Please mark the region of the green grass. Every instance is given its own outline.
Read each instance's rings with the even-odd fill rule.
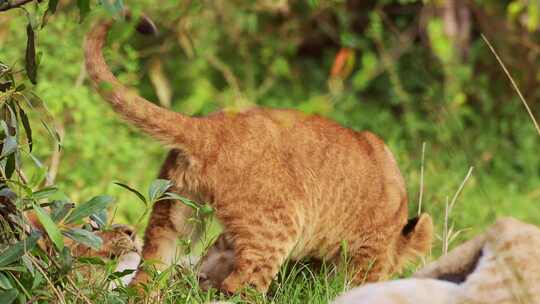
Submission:
[[[228,296],[220,293],[216,290],[211,290],[206,292],[199,289],[195,273],[177,266],[170,268],[160,274],[154,274],[154,280],[147,285],[148,294],[144,297],[139,297],[138,300],[144,303],[202,303],[213,300],[225,300],[237,303],[327,303],[347,288],[348,284],[345,278],[345,272],[341,271],[330,265],[319,265],[315,267],[307,262],[289,262],[285,263],[265,296],[250,289],[245,289],[241,295]],[[81,277],[77,282],[79,290],[66,295],[66,303],[84,303],[80,295],[84,294],[91,303],[120,303],[136,297],[135,291],[128,288],[119,288],[113,291],[104,290],[106,275],[102,275],[100,279],[95,280],[89,285],[87,280]]]

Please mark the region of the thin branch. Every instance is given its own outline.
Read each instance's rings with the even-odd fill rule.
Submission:
[[[445,205],[444,223],[444,227],[442,240],[443,242],[442,249],[442,253],[443,255],[447,254],[448,250],[448,238],[449,240],[448,234],[449,236],[448,226],[450,211],[449,199],[447,195]]]
[[[452,210],[454,206],[457,201],[457,199],[461,193],[466,183],[471,176],[473,171],[474,167],[471,166],[468,171],[465,177],[461,183],[458,189],[455,193],[451,201],[450,206],[450,210]]]
[[[517,93],[519,97],[526,109],[539,135],[540,135],[540,127],[536,119],[535,118],[533,113],[526,101],[521,91],[518,87],[516,83],[503,62],[487,38],[484,34],[481,34],[481,36],[484,41],[488,46],[490,50],[493,54],[509,79],[514,89]]]
[[[45,183],[45,186],[48,187],[53,185],[59,169],[61,157],[62,155],[62,151],[59,147],[55,147],[55,148],[52,155],[51,155],[49,168],[47,176]],[[61,142],[63,141],[64,133],[65,133],[64,129],[64,125],[62,123],[58,124],[57,124],[55,128],[57,131]]]
[[[9,1],[9,0],[0,4],[0,12],[3,11],[5,11],[22,6],[30,2],[32,2],[35,0],[17,0]],[[37,0],[37,2],[41,2],[41,0]]]
[[[422,204],[424,188],[424,172],[425,152],[426,144],[427,143],[423,142],[422,147],[421,166],[421,170],[420,175],[421,173],[420,180],[420,184],[419,197],[418,212],[418,216],[420,216],[422,209]]]
[[[87,75],[86,74],[86,70],[84,66],[84,64],[82,64],[80,68],[79,73],[76,80],[75,85],[76,89],[77,88],[81,87],[84,82],[85,79]]]
[[[92,304],[92,302],[83,294],[81,292],[77,287],[77,286],[70,276],[68,275],[66,278],[68,282],[74,289],[78,297],[76,298],[81,297],[86,304]],[[49,252],[45,251],[46,254],[51,262],[59,269],[62,267],[59,264],[53,257]],[[65,299],[64,297],[62,302],[66,304]],[[29,256],[29,257],[35,260],[35,258],[30,255]],[[43,272],[41,273],[45,276],[46,276]],[[33,262],[36,263],[37,266],[37,262]]]
[[[217,57],[213,55],[207,55],[205,58],[207,59],[210,65],[222,73],[222,75],[227,83],[232,89],[235,97],[235,105],[238,105],[239,102],[244,99],[240,86],[240,83],[238,79],[235,75],[231,68]]]
[[[36,269],[41,273],[57,297],[60,303],[64,304],[67,302],[66,301],[63,295],[62,295],[51,281],[45,272],[41,267],[37,261],[31,254],[27,255],[27,256],[30,260],[33,265],[34,263],[35,269]]]
[[[442,238],[443,245],[442,247],[443,255],[448,253],[449,246],[450,242],[463,230],[460,230],[454,233],[454,226],[449,226],[450,215],[455,204],[456,204],[457,200],[469,178],[471,177],[474,167],[471,166],[468,171],[465,177],[458,188],[451,201],[449,201],[448,195],[446,198],[445,207],[444,224],[444,228]]]

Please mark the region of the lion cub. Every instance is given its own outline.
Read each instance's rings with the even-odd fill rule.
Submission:
[[[358,132],[319,116],[310,116],[296,110],[253,108],[235,113],[221,112],[199,118],[191,117],[156,106],[120,83],[106,64],[102,51],[112,21],[99,21],[87,34],[84,50],[87,70],[90,80],[101,95],[122,118],[173,149],[169,154],[159,177],[173,180],[175,192],[192,200],[208,202],[215,208],[217,217],[232,240],[234,251],[234,268],[221,284],[221,289],[232,293],[250,284],[264,293],[285,259],[312,257],[317,259],[339,261],[341,248],[346,248],[356,283],[379,280],[400,269],[404,262],[430,248],[432,233],[432,223],[428,214],[407,222],[407,197],[405,184],[393,155],[381,139],[369,132]],[[163,261],[163,268],[175,260],[176,239],[197,234],[199,228],[187,220],[194,215],[192,209],[176,201],[160,201],[154,205],[144,242],[143,258]],[[146,18],[138,28],[147,32],[155,28]],[[141,283],[148,279],[147,274],[139,270],[134,281]]]
[[[141,261],[141,241],[132,227],[120,224],[115,224],[110,226],[107,230],[97,230],[93,233],[102,240],[102,246],[98,249],[92,248],[84,244],[76,242],[69,238],[64,237],[64,243],[74,257],[98,257],[106,261],[116,260],[117,264],[115,268],[115,272],[121,272],[127,270],[131,270],[136,271]],[[101,278],[95,273],[104,273],[102,266],[90,265],[82,265],[76,270],[89,280],[96,278]],[[44,229],[34,212],[27,212],[25,215],[30,225],[29,229],[34,229],[44,232]],[[108,285],[111,290],[120,285],[126,286],[131,282],[136,273],[131,273],[120,278],[120,282],[112,282]],[[41,239],[37,244],[45,251],[51,252],[53,244],[49,239]],[[94,228],[93,222],[88,223]]]

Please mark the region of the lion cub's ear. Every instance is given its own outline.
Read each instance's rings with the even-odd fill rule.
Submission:
[[[432,245],[433,231],[433,225],[431,217],[427,214],[423,213],[418,217],[409,220],[407,224],[403,227],[397,250],[399,258],[402,259],[407,260],[429,251]]]

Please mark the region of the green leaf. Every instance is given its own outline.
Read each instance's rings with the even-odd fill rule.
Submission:
[[[37,241],[42,235],[38,232],[33,232],[24,240],[22,240],[17,243],[13,245],[8,246],[8,248],[0,253],[0,267],[8,265],[16,261],[27,251],[32,249],[35,245]]]
[[[13,109],[14,107],[14,103],[12,102],[7,102],[5,105],[4,109],[7,109],[9,113],[9,119],[6,120],[9,126],[9,134],[13,135],[14,136],[18,136],[19,132],[18,127],[18,118]]]
[[[169,278],[170,278],[173,268],[174,267],[168,267],[167,269],[161,272],[155,277],[154,282],[157,282],[157,285],[162,288],[166,286],[165,284],[167,283]]]
[[[106,265],[102,258],[98,257],[78,257],[77,259],[79,263],[85,264],[98,265],[102,265],[102,266]]]
[[[20,190],[23,190],[25,195],[30,196],[32,195],[32,189],[30,188],[26,185],[22,183],[15,180],[8,180],[7,182],[15,186],[19,187]],[[4,196],[5,194],[10,195],[12,195],[8,193],[10,192],[14,193],[12,191],[8,191],[6,194],[4,191],[4,189],[0,190],[0,195]],[[16,195],[12,197],[15,198],[16,196]]]
[[[46,198],[55,193],[58,191],[58,188],[54,186],[50,186],[52,187],[47,187],[39,190],[35,192],[32,193],[33,198],[37,200]]]
[[[284,57],[280,56],[281,57],[276,58],[271,65],[270,68],[271,72],[279,76],[287,77],[291,75],[291,70],[288,62]]]
[[[168,199],[177,200],[181,202],[191,208],[197,211],[202,207],[197,203],[193,201],[179,195],[175,193],[169,192],[168,192],[160,199]]]
[[[17,142],[15,137],[13,136],[7,136],[4,140],[1,154],[0,158],[3,158],[10,154],[11,154],[16,151],[17,147]]]
[[[206,204],[205,204],[200,207],[200,212],[204,215],[208,215],[213,214],[214,210],[210,205]]]
[[[148,204],[146,199],[140,192],[133,188],[125,184],[118,182],[114,182],[114,184],[115,184],[126,189],[131,192],[135,194],[139,199],[140,200],[146,205]]]
[[[13,288],[13,287],[10,281],[4,274],[0,272],[0,288],[6,290]]]
[[[40,186],[47,177],[48,173],[48,171],[46,167],[39,167],[39,166],[35,168],[33,174],[32,172],[32,176],[27,184],[32,188],[35,188]]]
[[[24,83],[22,83],[18,85],[15,90],[16,92],[20,92],[24,91],[26,87],[25,87]]]
[[[19,108],[19,112],[22,124],[25,131],[27,137],[27,141],[29,145],[29,151],[31,152],[33,147],[32,136],[32,131],[30,125],[29,120],[26,114],[22,108]]]
[[[320,4],[320,1],[318,0],[308,0],[309,7],[310,6],[313,10],[313,8],[317,8]]]
[[[57,0],[49,0],[47,11],[47,12],[51,12],[49,13],[54,14],[56,11],[57,5],[59,1]]]
[[[48,23],[48,19],[50,15],[54,14],[56,11],[59,0],[49,0],[48,7],[43,16],[41,27],[42,28]]]
[[[36,272],[33,276],[33,280],[31,289],[34,289],[41,285],[44,281],[44,277],[43,276],[40,272]]]
[[[68,216],[65,221],[68,224],[76,222],[97,212],[108,207],[109,204],[114,200],[111,196],[97,196],[86,202],[78,205]]]
[[[16,163],[15,154],[13,153],[11,154],[9,154],[6,162],[5,169],[5,174],[8,179],[11,178],[16,168]]]
[[[27,34],[27,41],[25,61],[25,69],[29,79],[33,84],[37,84],[37,64],[36,57],[35,38],[35,34],[31,24],[28,24],[26,28]]]
[[[8,289],[8,290],[0,292],[0,303],[5,304],[11,304],[17,297],[19,293],[18,292],[16,289]]]
[[[55,200],[51,203],[50,207],[51,213],[51,218],[57,223],[64,219],[65,217],[73,207],[73,204],[68,202],[64,200]]]
[[[121,278],[127,275],[131,274],[137,270],[134,269],[126,269],[122,271],[117,271],[110,274],[109,275],[107,279],[110,280],[116,280]]]
[[[21,262],[23,263],[20,263],[24,269],[24,272],[28,272],[32,275],[34,275],[36,271],[36,269],[34,265],[28,256],[29,255],[23,255],[21,258]],[[13,266],[11,267],[15,268],[18,266]],[[43,267],[43,264],[42,265]]]
[[[55,139],[56,143],[59,146],[56,148],[61,148],[61,138],[57,131],[49,126],[45,121],[41,120],[42,125],[45,127],[51,137]]]
[[[90,218],[92,220],[96,223],[99,229],[100,229],[106,225],[107,223],[107,211],[104,209],[103,209],[91,215]]]
[[[7,266],[5,267],[0,267],[0,272],[4,271],[15,272],[19,272],[23,273],[24,272],[28,272],[28,269],[22,266]],[[22,260],[24,260],[25,256],[22,256]]]
[[[116,17],[120,15],[123,9],[123,1],[121,0],[100,0],[101,3],[109,14],[110,14],[114,17]]]
[[[428,22],[427,29],[428,37],[430,40],[430,44],[433,51],[437,57],[441,60],[443,64],[449,64],[454,56],[455,49],[452,43],[449,39],[444,32],[444,25],[442,21],[438,19],[434,19]]]
[[[60,270],[59,268],[60,274],[66,274],[72,269],[73,265],[73,258],[71,254],[70,250],[68,247],[64,247],[64,249],[62,250],[58,256],[60,261]]]
[[[77,0],[77,5],[79,10],[80,18],[80,22],[82,22],[88,14],[90,11],[90,5],[89,0]]]
[[[39,168],[45,168],[39,159],[32,154],[30,153],[28,153],[28,154],[34,163],[34,165],[38,167]]]
[[[33,207],[40,222],[43,226],[45,230],[54,244],[58,250],[63,250],[64,246],[64,240],[62,235],[60,231],[52,219],[46,211],[41,207],[33,202]]]
[[[69,238],[79,243],[83,244],[92,248],[96,250],[100,249],[103,243],[101,238],[92,232],[83,229],[77,228],[72,228],[64,232],[64,235]]]
[[[148,197],[149,201],[153,203],[154,202],[158,200],[172,185],[170,181],[168,180],[162,179],[158,179],[151,183],[148,193]]]

